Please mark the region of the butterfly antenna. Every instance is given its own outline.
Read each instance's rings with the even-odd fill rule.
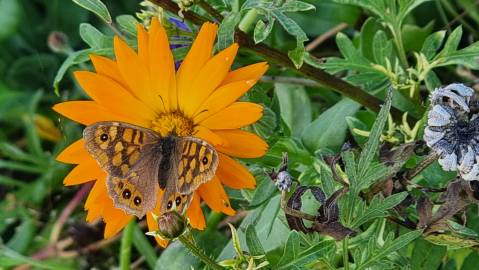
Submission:
[[[209,112],[207,111],[209,110],[205,109],[201,111],[195,116],[197,116],[205,112]]]
[[[159,97],[161,101],[165,112],[167,111],[166,106],[163,99],[161,95],[158,95],[158,97]]]

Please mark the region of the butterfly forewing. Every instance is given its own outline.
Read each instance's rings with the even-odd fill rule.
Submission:
[[[86,144],[86,149],[96,160],[102,169],[104,169],[110,176],[121,177],[125,177],[132,168],[143,158],[145,153],[149,151],[153,146],[159,142],[160,137],[150,130],[124,123],[116,122],[99,122],[85,128],[83,134]]]

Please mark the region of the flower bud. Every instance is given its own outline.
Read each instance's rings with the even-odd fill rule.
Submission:
[[[48,45],[51,50],[56,53],[68,53],[70,49],[69,45],[68,38],[64,33],[56,31],[54,31],[49,34],[48,39]]]
[[[157,221],[158,225],[158,232],[162,238],[167,239],[172,239],[176,238],[181,235],[185,231],[186,227],[186,222],[185,218],[175,211],[171,211],[165,213],[159,217],[158,217]]]

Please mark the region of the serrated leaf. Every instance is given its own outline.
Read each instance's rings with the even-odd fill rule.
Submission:
[[[241,18],[241,16],[239,12],[231,12],[226,16],[225,16],[219,27],[218,34],[217,48],[218,50],[222,50],[234,43],[234,35],[236,26],[239,22]]]
[[[104,4],[104,3],[99,0],[72,0],[72,1],[85,9],[86,9],[94,13],[98,16],[108,24],[112,24],[112,19],[110,14],[107,8]]]
[[[357,266],[356,270],[361,270],[366,269],[372,265],[378,262],[387,256],[394,252],[395,252],[404,247],[417,238],[422,234],[422,230],[417,230],[406,233],[391,241],[389,240],[392,234],[388,235],[388,238],[385,240],[385,244],[373,254],[368,258],[361,264]]]
[[[463,49],[457,50],[459,44],[461,40],[462,34],[462,28],[459,26],[454,30],[448,38],[442,50],[436,55],[431,62],[434,67],[444,66],[449,65],[464,65],[470,68],[479,69],[479,65],[478,61],[479,55],[479,42],[476,42]]]
[[[365,146],[360,155],[358,163],[359,178],[363,177],[375,155],[378,149],[379,144],[379,140],[385,126],[389,113],[391,107],[392,99],[392,89],[389,89],[385,100],[385,104],[383,105],[373,126],[370,133],[369,138]]]
[[[335,248],[335,242],[326,240],[319,243],[305,250],[300,251],[293,260],[288,261],[284,264],[275,269],[281,270],[298,269],[310,269],[304,267],[314,261],[316,261],[320,258],[325,257]]]
[[[358,216],[351,225],[351,228],[355,229],[364,224],[374,219],[383,217],[387,215],[386,211],[396,206],[404,200],[408,196],[408,192],[400,192],[402,193],[397,193],[390,196],[380,201],[379,195],[375,196],[365,210],[365,211]]]

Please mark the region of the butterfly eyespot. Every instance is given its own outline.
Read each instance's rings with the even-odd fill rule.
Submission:
[[[203,165],[207,165],[209,160],[208,159],[207,157],[203,157],[202,161]]]
[[[108,139],[108,135],[106,133],[102,133],[104,134],[101,134],[100,139],[102,142],[106,142]]]
[[[131,191],[129,189],[125,189],[122,193],[122,197],[125,199],[129,199],[131,196]]]
[[[180,196],[176,197],[175,204],[176,202],[176,206],[179,206],[181,202],[181,198],[179,197]]]
[[[171,209],[172,207],[172,201],[168,201],[167,205],[167,209]]]
[[[136,206],[140,205],[142,201],[140,197],[136,196],[134,199],[134,203]]]

